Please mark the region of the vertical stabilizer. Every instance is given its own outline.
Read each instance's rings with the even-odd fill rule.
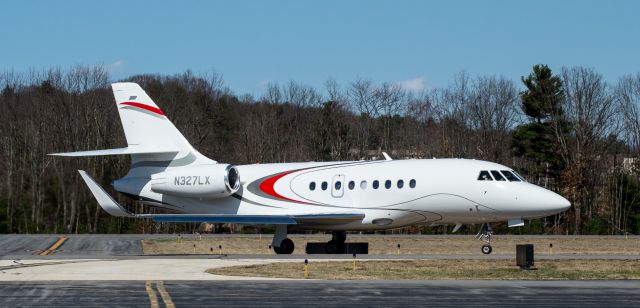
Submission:
[[[186,139],[168,119],[164,113],[153,101],[139,85],[135,83],[114,83],[112,86],[118,110],[128,145],[131,148],[142,148],[148,150],[160,150],[164,151],[171,150],[178,152],[190,151],[192,148]]]

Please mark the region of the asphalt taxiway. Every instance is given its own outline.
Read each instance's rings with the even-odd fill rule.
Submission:
[[[149,256],[144,254],[139,240],[152,238],[161,239],[173,236],[160,235],[1,235],[0,240],[0,307],[25,306],[137,306],[154,307],[169,306],[255,306],[258,302],[262,306],[445,306],[570,306],[591,307],[595,306],[640,307],[640,282],[636,281],[384,281],[317,281],[218,276],[205,273],[208,268],[276,262],[299,262],[307,257],[317,259],[350,259],[352,256],[336,255],[291,256],[263,255],[170,255]],[[513,254],[481,255],[435,255],[367,255],[365,259],[514,259]],[[552,255],[554,259],[568,258],[619,259],[639,259],[639,255]],[[535,258],[546,258],[543,254]]]
[[[427,306],[450,307],[603,307],[640,307],[640,284],[634,281],[276,281],[148,281],[144,282],[128,281],[85,281],[81,282],[32,282],[28,283],[0,282],[0,304],[5,307],[26,306],[68,307],[107,306],[182,307],[186,306],[229,307],[246,307],[258,305],[262,307],[291,306],[329,307],[348,306],[423,307]]]

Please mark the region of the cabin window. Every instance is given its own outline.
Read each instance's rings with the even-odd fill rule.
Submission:
[[[378,189],[379,187],[379,182],[378,180],[374,180],[372,184],[372,186],[374,189]]]
[[[482,171],[481,171],[478,177],[478,180],[483,181],[491,181],[493,180],[489,172],[485,170],[484,170]]]
[[[361,180],[360,187],[363,191],[364,190],[367,188],[367,181],[363,180],[362,182]]]
[[[506,170],[502,170],[501,173],[510,181],[516,181],[514,182],[522,181],[512,173],[510,171]]]
[[[385,183],[385,187],[386,189],[390,189],[392,185],[392,182],[390,180],[386,180]]]
[[[399,189],[403,188],[404,184],[404,181],[402,180],[398,180],[397,182],[397,186]]]
[[[310,182],[309,184],[309,188],[311,191],[315,190],[316,186],[316,183],[314,182]]]
[[[500,172],[493,170],[492,169],[491,173],[497,182],[498,181],[505,181],[505,179],[500,173]]]
[[[348,186],[349,190],[353,190],[355,187],[355,183],[354,181],[350,181],[348,184]]]
[[[336,190],[340,190],[342,185],[341,182],[342,181],[336,181],[334,184],[335,191]]]
[[[416,186],[416,181],[415,179],[411,179],[409,183],[409,187],[411,188],[415,188]]]
[[[322,190],[327,190],[328,186],[328,183],[325,181],[321,183],[321,186]]]

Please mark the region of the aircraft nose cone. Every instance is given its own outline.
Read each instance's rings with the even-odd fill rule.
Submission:
[[[571,204],[567,199],[562,196],[558,194],[556,194],[556,197],[554,203],[556,206],[558,211],[564,211],[570,208]]]
[[[549,216],[562,212],[570,208],[571,204],[569,201],[557,193],[535,185],[530,185],[523,192],[523,196],[526,196],[527,204],[525,212],[528,214],[524,216],[533,218]]]
[[[543,206],[544,210],[550,214],[555,214],[564,211],[570,208],[571,204],[567,199],[560,195],[554,192],[547,190],[545,195],[543,199]]]

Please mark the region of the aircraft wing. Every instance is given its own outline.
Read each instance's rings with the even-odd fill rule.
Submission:
[[[157,222],[197,222],[220,223],[252,224],[285,225],[308,224],[338,224],[345,223],[352,220],[360,220],[364,218],[364,214],[360,213],[329,213],[315,214],[293,215],[246,215],[224,214],[134,214],[128,211],[120,205],[108,195],[104,189],[97,184],[93,178],[88,175],[84,170],[78,170],[81,176],[100,205],[105,211],[114,216],[138,218],[150,218]]]
[[[310,223],[317,224],[336,224],[345,223],[352,220],[360,220],[364,218],[364,214],[356,213],[329,213],[325,214],[293,215],[246,215],[224,214],[139,214],[134,216],[142,218],[150,218],[157,222],[196,222],[219,223],[252,224],[264,224],[273,225],[280,224],[287,225],[306,224]]]

